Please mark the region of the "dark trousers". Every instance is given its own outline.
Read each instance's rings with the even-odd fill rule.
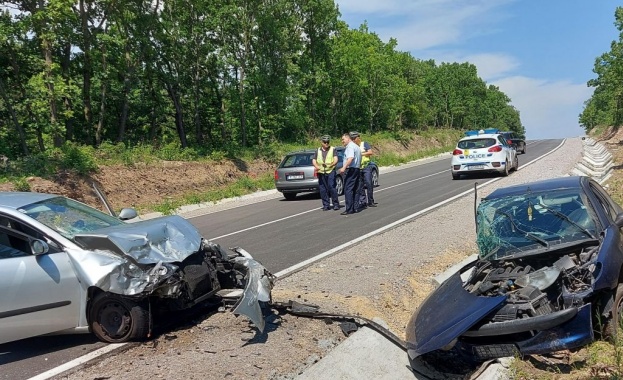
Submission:
[[[357,210],[357,206],[356,202],[358,201],[357,194],[358,189],[360,181],[360,168],[348,168],[345,173],[344,184],[345,208],[345,212],[353,213]]]
[[[338,194],[337,194],[335,177],[337,172],[333,171],[332,172],[325,174],[318,173],[317,175],[319,183],[319,191],[322,202],[323,208],[331,208],[331,200],[333,203],[333,207],[338,206],[339,204]]]
[[[373,168],[369,165],[362,169],[361,170],[361,177],[362,183],[360,187],[359,197],[359,201],[360,207],[364,207],[369,204],[374,203],[373,189],[372,176]]]

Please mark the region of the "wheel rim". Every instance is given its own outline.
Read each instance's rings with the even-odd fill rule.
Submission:
[[[340,195],[343,193],[343,182],[341,178],[341,177],[336,180],[336,190],[339,196]]]
[[[130,333],[132,324],[132,319],[129,310],[124,305],[117,301],[111,301],[105,303],[100,307],[96,316],[96,322],[99,326],[102,332],[102,333],[115,340],[122,339]]]
[[[618,304],[614,305],[615,309],[613,313],[613,317],[615,318],[614,323],[615,328],[620,329],[618,328],[623,328],[623,298],[622,296],[619,300]]]
[[[372,174],[372,181],[374,187],[378,186],[378,175],[376,171],[373,171]]]

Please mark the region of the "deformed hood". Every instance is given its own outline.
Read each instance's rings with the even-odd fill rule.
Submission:
[[[408,324],[406,333],[409,355],[413,358],[447,346],[462,334],[501,304],[506,300],[506,296],[488,297],[480,297],[467,292],[462,286],[460,275],[456,273],[446,281],[423,302]]]
[[[130,223],[99,229],[93,232],[77,234],[74,237],[75,242],[87,250],[104,250],[126,257],[138,264],[152,264],[160,262],[180,262],[200,249],[202,239],[198,230],[189,222],[180,216],[174,215],[134,223]]]

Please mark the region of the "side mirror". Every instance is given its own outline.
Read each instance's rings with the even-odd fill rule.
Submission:
[[[44,241],[37,239],[33,239],[30,243],[31,250],[34,255],[39,255],[47,253],[49,251],[49,247],[47,243]]]
[[[138,215],[136,211],[132,208],[126,208],[122,209],[118,216],[119,219],[122,220],[129,220],[137,217]]]
[[[614,223],[617,227],[622,228],[623,226],[623,212],[618,214],[617,215],[615,219]]]

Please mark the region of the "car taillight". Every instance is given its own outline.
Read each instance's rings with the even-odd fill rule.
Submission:
[[[314,178],[317,178],[317,175],[318,171],[315,167],[314,169]]]
[[[279,179],[278,171],[276,170],[275,169],[274,175],[274,179],[277,180]]]
[[[463,153],[463,151],[459,149],[455,149],[453,152],[453,155],[462,155]]]
[[[502,147],[498,145],[494,146],[488,149],[488,152],[500,152],[502,151]]]

